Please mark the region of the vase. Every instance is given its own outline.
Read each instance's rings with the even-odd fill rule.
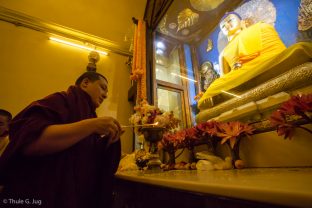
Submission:
[[[145,127],[141,129],[141,131],[144,135],[144,139],[149,142],[149,154],[150,152],[149,158],[149,162],[147,163],[148,169],[160,169],[161,162],[159,158],[158,147],[157,149],[157,144],[162,138],[165,128],[159,127]]]

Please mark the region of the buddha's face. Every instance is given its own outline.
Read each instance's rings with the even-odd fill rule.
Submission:
[[[223,33],[227,36],[230,36],[234,34],[239,30],[241,29],[241,21],[239,17],[237,15],[233,14],[229,14],[225,19],[224,18],[220,24],[220,28]]]

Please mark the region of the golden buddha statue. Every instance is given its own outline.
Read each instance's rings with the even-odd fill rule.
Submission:
[[[233,70],[248,66],[254,62],[260,63],[267,59],[269,59],[277,54],[281,53],[286,48],[275,30],[270,24],[259,22],[247,28],[243,28],[241,19],[239,15],[233,12],[226,15],[220,22],[220,28],[224,35],[228,36],[229,43],[225,48],[220,55],[219,60],[220,66],[222,70],[223,74],[228,73]]]
[[[259,22],[247,27],[242,23],[245,23],[237,13],[233,12],[229,12],[220,20],[220,28],[223,34],[227,36],[229,42],[220,54],[219,57],[219,64],[221,76],[212,83],[198,102],[199,109],[204,109],[211,106],[206,104],[209,99],[225,91],[230,91],[265,72],[271,70],[276,70],[274,76],[278,73],[282,73],[281,67],[293,67],[310,60],[312,56],[312,43],[298,43],[286,49],[278,34],[272,25],[263,22]]]

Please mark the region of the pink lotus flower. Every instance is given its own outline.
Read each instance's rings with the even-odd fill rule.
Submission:
[[[240,137],[244,135],[248,136],[253,134],[254,129],[250,126],[247,124],[246,124],[239,122],[235,121],[237,122],[233,122],[219,123],[217,125],[218,131],[216,132],[216,136],[222,138],[221,143],[222,144],[223,144],[228,141],[230,142],[230,146],[233,150],[235,144]]]

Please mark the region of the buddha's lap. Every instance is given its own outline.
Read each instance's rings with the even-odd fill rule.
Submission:
[[[210,102],[206,102],[216,96],[222,94],[222,91],[227,91],[239,93],[242,93],[256,86],[285,72],[294,67],[304,63],[312,60],[312,43],[306,43],[297,43],[288,48],[281,53],[277,55],[272,58],[267,59],[263,58],[258,60],[255,60],[245,65],[241,68],[233,71],[214,81],[206,91],[201,99],[199,100],[198,105],[199,109],[203,109],[211,107]]]

